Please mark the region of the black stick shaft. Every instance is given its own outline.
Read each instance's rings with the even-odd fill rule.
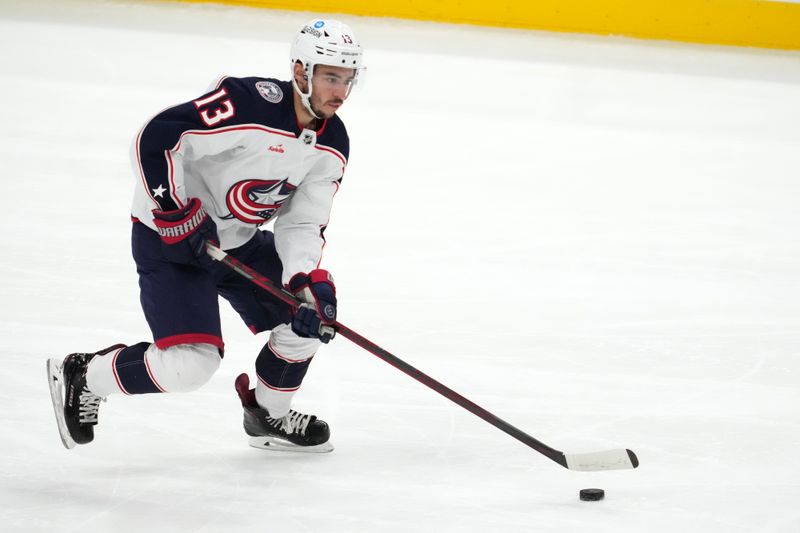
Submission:
[[[550,447],[500,418],[431,377],[337,321],[333,326],[337,333],[398,369],[443,396],[564,467],[568,468],[565,456],[562,452]],[[222,257],[223,252],[212,249],[212,256],[275,297],[296,309],[302,303],[290,293],[277,286],[269,279],[227,254]]]

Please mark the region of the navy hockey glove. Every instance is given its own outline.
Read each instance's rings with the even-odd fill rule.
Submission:
[[[287,286],[288,290],[304,302],[294,313],[291,325],[293,331],[299,336],[309,338],[317,338],[324,343],[329,342],[335,335],[335,331],[332,325],[336,322],[337,303],[335,286],[332,276],[326,270],[316,269],[307,274],[303,273],[295,274],[290,280]]]
[[[170,211],[153,210],[154,222],[162,241],[162,250],[165,257],[172,262],[204,267],[210,266],[214,261],[206,254],[206,242],[210,241],[218,244],[219,240],[214,222],[208,215],[199,199],[191,198],[183,208]]]

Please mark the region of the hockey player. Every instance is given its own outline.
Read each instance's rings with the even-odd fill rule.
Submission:
[[[349,95],[362,69],[362,49],[349,27],[337,20],[314,19],[302,27],[291,48],[291,82],[265,78],[222,78],[198,99],[163,110],[141,129],[131,151],[137,180],[132,211],[132,251],[139,276],[141,304],[154,341],[112,346],[96,352],[70,354],[62,361],[50,358],[47,365],[51,392],[62,441],[67,448],[92,442],[100,403],[106,396],[191,391],[205,384],[219,367],[223,351],[217,295],[227,299],[254,334],[270,330],[269,339],[255,360],[256,386],[250,390],[248,374],[239,375],[235,384],[244,409],[244,426],[253,446],[329,452],[329,425],[314,416],[293,411],[291,403],[319,346],[333,339],[337,301],[333,277],[319,266],[332,201],[342,179],[350,148],[345,126],[336,113]],[[218,244],[224,251],[284,286],[306,303],[296,312],[206,255],[206,242]],[[270,219],[275,221],[272,232],[258,228]]]

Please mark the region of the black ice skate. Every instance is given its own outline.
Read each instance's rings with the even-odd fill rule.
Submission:
[[[279,451],[290,451],[312,453],[323,453],[332,451],[333,447],[329,442],[330,432],[327,423],[312,415],[303,414],[291,409],[286,416],[279,418],[271,418],[267,410],[258,405],[255,398],[255,390],[249,388],[249,378],[247,374],[242,374],[235,380],[235,387],[242,403],[244,414],[243,424],[245,431],[249,436],[249,445],[258,448]]]
[[[99,403],[105,399],[90,392],[86,385],[86,371],[89,363],[95,356],[104,355],[114,350],[126,347],[122,343],[94,353],[77,353],[69,355],[62,361],[52,358],[47,361],[48,381],[57,423],[62,442],[67,449],[71,449],[77,444],[87,444],[93,440],[94,436],[93,426],[98,423],[98,415]]]

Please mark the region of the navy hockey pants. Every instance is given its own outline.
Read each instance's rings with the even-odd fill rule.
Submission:
[[[224,265],[216,262],[211,270],[169,262],[162,256],[160,236],[141,222],[134,222],[132,232],[132,251],[139,276],[141,305],[157,346],[162,349],[185,343],[207,343],[217,346],[222,354],[223,345],[220,322],[218,296],[222,296],[230,303],[253,333],[269,330],[291,319],[290,308]],[[240,247],[226,252],[251,267],[277,284],[281,285],[282,265],[275,247],[273,233],[259,230],[252,239]]]

